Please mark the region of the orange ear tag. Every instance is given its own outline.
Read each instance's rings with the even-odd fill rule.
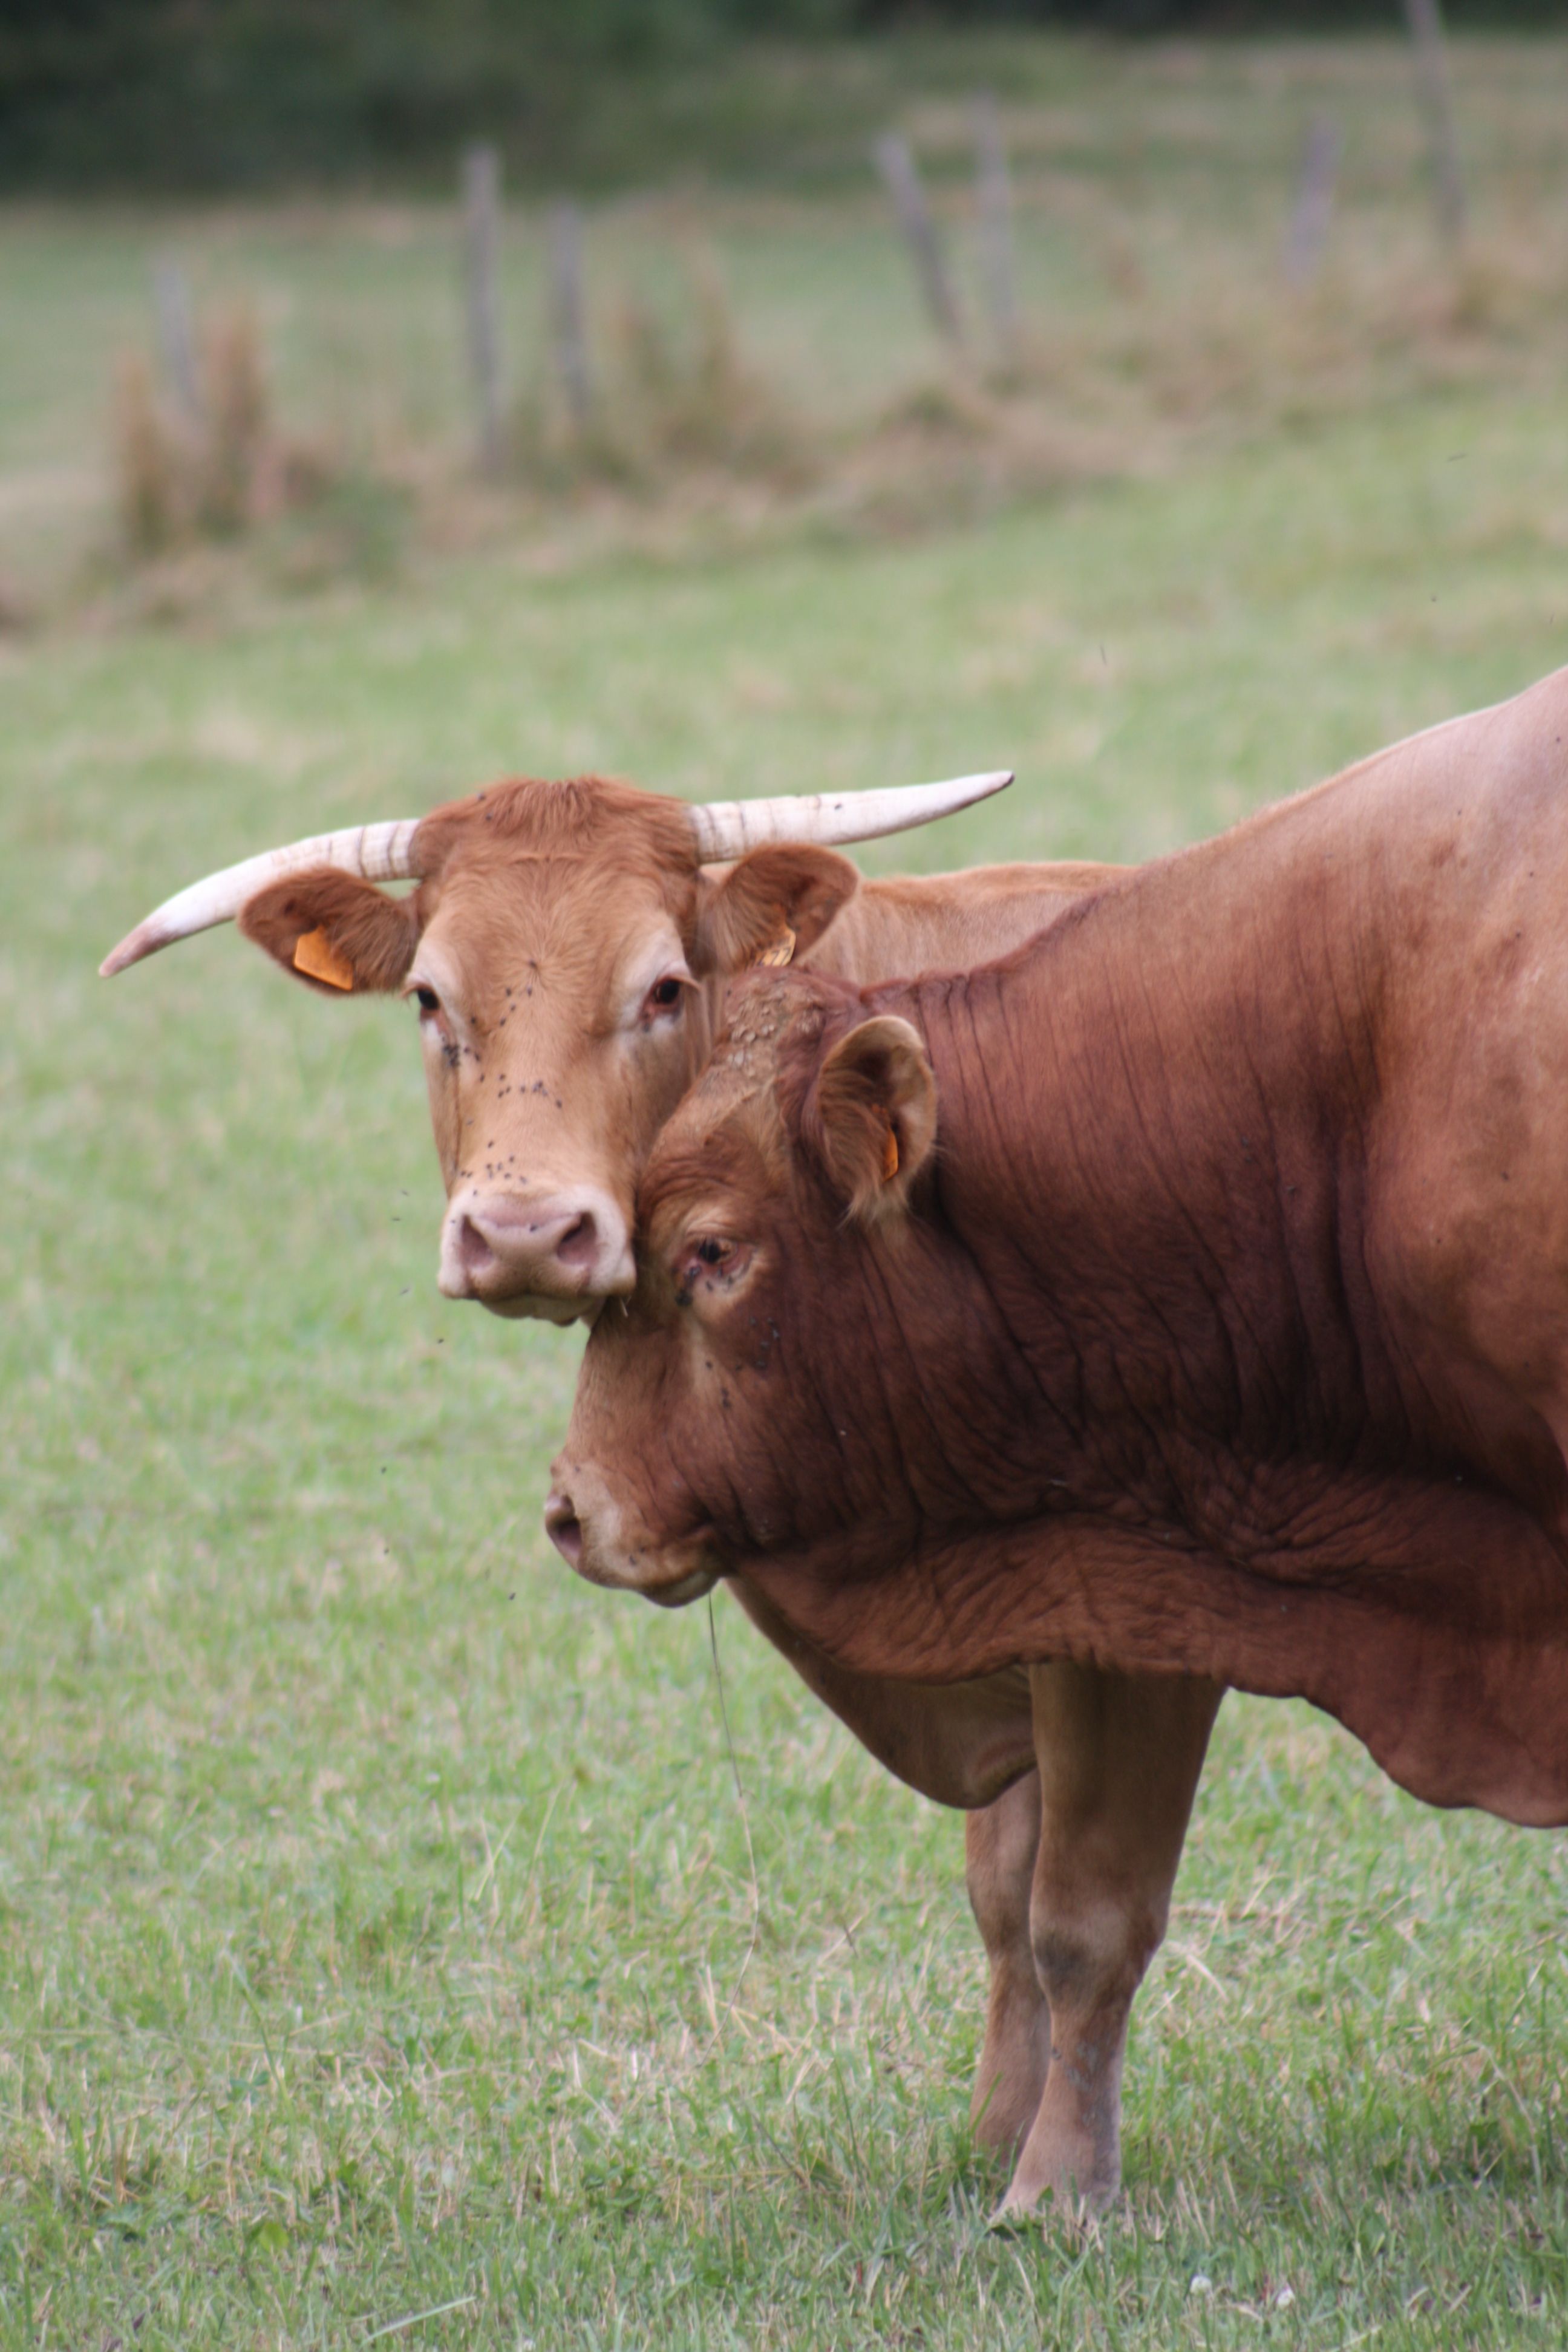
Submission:
[[[898,1173],[900,1162],[900,1146],[896,1130],[889,1125],[885,1142],[882,1167],[882,1176],[884,1182],[890,1181]]]
[[[332,987],[347,992],[353,990],[354,975],[353,966],[331,943],[324,928],[319,928],[297,939],[292,960],[297,970]]]
[[[792,961],[796,943],[796,933],[787,924],[783,926],[775,937],[753,960],[753,968],[761,967],[780,968],[788,966]]]

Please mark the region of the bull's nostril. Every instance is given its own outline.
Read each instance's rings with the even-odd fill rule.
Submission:
[[[591,1213],[584,1212],[556,1243],[553,1255],[561,1264],[574,1268],[591,1265],[597,1255],[599,1240],[595,1220]]]
[[[568,1563],[576,1568],[580,1563],[583,1549],[583,1528],[572,1507],[570,1497],[552,1492],[544,1506],[544,1524],[551,1539]]]

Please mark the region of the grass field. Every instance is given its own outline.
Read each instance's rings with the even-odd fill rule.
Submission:
[[[413,812],[497,772],[602,768],[691,793],[773,792],[1016,764],[1012,794],[896,855],[926,866],[1012,854],[1156,854],[1405,730],[1528,683],[1568,646],[1568,388],[1531,368],[1189,454],[1156,479],[1096,487],[898,541],[787,534],[750,554],[587,556],[552,575],[526,546],[425,560],[410,576],[137,628],[89,619],[0,640],[0,1141],[10,1215],[0,1245],[0,2345],[30,2347],[424,2346],[1423,2346],[1557,2344],[1568,2337],[1568,1857],[1560,1838],[1419,1809],[1309,1710],[1232,1699],[1222,1716],[1163,1949],[1137,2011],[1127,2071],[1126,2199],[1096,2232],[985,2233],[1002,2173],[965,2136],[984,1975],[962,1888],[960,1826],[880,1775],[722,1602],[713,1615],[735,1769],[703,1611],[668,1617],[577,1585],[542,1540],[538,1514],[581,1339],[443,1305],[433,1289],[438,1197],[410,1014],[392,1003],[322,1004],[224,930],[104,985],[97,958],[153,901],[198,871],[328,823]],[[79,447],[33,355],[0,349],[5,460],[18,478]],[[0,226],[38,275],[37,313],[103,340],[77,291],[95,230],[30,215]]]

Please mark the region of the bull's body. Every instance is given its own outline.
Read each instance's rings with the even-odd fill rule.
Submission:
[[[713,1066],[665,1130],[644,1182],[644,1267],[630,1313],[595,1333],[563,1469],[583,1566],[600,1580],[681,1598],[716,1573],[736,1574],[801,1642],[861,1675],[963,1682],[1067,1659],[1096,1672],[1182,1675],[1313,1701],[1336,1716],[1417,1796],[1542,1824],[1568,1818],[1568,672],[1512,701],[1414,739],[1213,843],[1115,882],[996,967],[858,994],[784,975],[747,982]],[[1064,2174],[1049,2091],[1015,2184],[1020,2199]],[[1077,2056],[1091,2089],[1105,2051],[1091,2032]],[[1041,1911],[1036,1942],[1048,1973],[1052,1924]]]

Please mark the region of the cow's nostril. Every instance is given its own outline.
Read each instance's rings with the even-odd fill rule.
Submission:
[[[584,1212],[556,1243],[553,1255],[560,1263],[574,1268],[591,1265],[598,1254],[599,1239],[595,1220],[591,1213]]]
[[[565,1559],[575,1568],[580,1564],[583,1549],[583,1528],[573,1509],[569,1497],[552,1492],[547,1499],[544,1508],[544,1524],[551,1539]]]
[[[497,1263],[496,1254],[490,1244],[470,1217],[465,1214],[458,1224],[457,1235],[457,1247],[458,1259],[465,1271],[470,1276],[485,1273],[494,1267]]]

